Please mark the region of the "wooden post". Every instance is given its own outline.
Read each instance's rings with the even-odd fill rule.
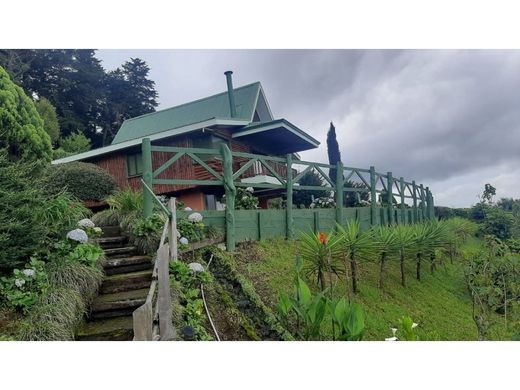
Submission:
[[[374,226],[377,224],[377,204],[376,179],[375,168],[374,166],[370,166],[370,184],[371,212],[371,225]]]
[[[158,308],[159,318],[160,340],[163,341],[175,340],[175,331],[173,327],[170,289],[169,270],[169,245],[165,244],[157,251],[158,273]]]
[[[413,193],[412,191],[413,205],[413,222],[416,223],[418,222],[418,218],[417,201],[417,186],[415,181],[416,180],[412,181]]]
[[[430,190],[429,191],[429,187],[426,187],[426,192],[427,212],[427,218],[431,220],[434,219],[433,197]]]
[[[388,172],[387,175],[387,195],[388,209],[389,221],[389,225],[393,225],[395,221],[394,220],[395,214],[394,216],[393,201],[393,179],[392,172]]]
[[[336,223],[342,225],[343,221],[343,208],[344,188],[344,184],[343,165],[341,161],[338,161],[336,168]]]
[[[293,191],[292,168],[292,154],[287,154],[287,167],[286,190],[287,196],[286,207],[286,238],[291,240],[294,236],[293,225]]]
[[[420,212],[421,218],[420,217],[422,223],[425,220],[426,216],[426,206],[425,193],[423,184],[421,184],[420,186],[420,190],[421,208],[421,214]]]
[[[257,218],[258,234],[258,238],[260,242],[263,238],[262,231],[262,214],[259,210],[257,213]]]
[[[226,226],[226,245],[228,251],[235,251],[235,204],[236,188],[233,181],[232,154],[227,144],[221,143],[220,149],[223,160],[223,169],[224,173],[223,182],[225,188],[226,206],[225,214]]]
[[[171,213],[170,222],[169,220],[170,225],[168,231],[169,231],[170,257],[170,261],[178,261],[178,240],[176,211],[176,197],[170,198],[168,203],[169,209]]]
[[[153,176],[152,159],[151,142],[150,138],[144,138],[142,141],[142,158],[143,176],[143,180],[149,188],[153,190]],[[149,193],[149,191],[144,188],[142,188],[143,196],[144,217],[147,218],[151,216],[153,211],[153,195]]]
[[[400,177],[400,197],[401,203],[400,208],[401,218],[401,222],[403,225],[406,224],[405,207],[405,197],[404,193],[405,189],[404,178],[402,177]]]
[[[316,209],[314,212],[314,229],[316,234],[318,234],[320,231],[319,212],[318,209],[317,211]]]

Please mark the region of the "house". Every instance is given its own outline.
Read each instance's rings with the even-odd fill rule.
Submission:
[[[52,161],[53,165],[77,161],[93,163],[103,168],[114,177],[120,188],[130,187],[135,190],[140,190],[142,169],[141,146],[143,138],[150,138],[153,145],[199,148],[218,148],[219,143],[226,143],[232,151],[277,156],[292,154],[299,159],[298,152],[318,147],[320,142],[287,120],[274,118],[260,81],[237,88],[233,88],[231,71],[226,71],[227,91],[208,97],[126,120],[118,131],[111,145]],[[154,185],[155,194],[174,195],[187,206],[195,210],[209,210],[218,208],[218,201],[222,195],[222,188],[194,186]],[[200,165],[188,158],[182,157],[173,165],[160,175],[165,178],[177,178],[201,180],[208,174]],[[250,182],[252,187],[257,183],[264,183],[276,179],[269,174],[261,164],[257,164],[239,176],[243,182]],[[254,193],[260,198],[260,207],[266,207],[267,199],[281,195],[275,190],[259,190]],[[172,156],[165,153],[153,153],[152,165],[155,170]],[[204,162],[210,165],[214,163],[217,170],[218,160],[214,157]],[[280,175],[285,176],[284,166],[274,167]]]

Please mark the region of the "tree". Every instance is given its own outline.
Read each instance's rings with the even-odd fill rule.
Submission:
[[[0,67],[0,149],[6,149],[10,159],[35,160],[50,161],[52,153],[51,141],[49,135],[45,132],[43,121],[39,115],[32,100],[26,95],[22,89],[14,84],[5,70]]]
[[[62,149],[66,152],[70,154],[75,154],[85,152],[91,149],[91,145],[90,140],[82,133],[77,132],[70,135],[60,140],[60,145]]]
[[[324,190],[296,190],[293,194],[293,200],[294,204],[298,206],[303,205],[308,208],[312,202],[313,198],[329,197],[330,191]],[[302,176],[298,183],[302,186],[322,186],[323,184],[321,177],[314,171],[310,170]]]
[[[44,128],[47,133],[51,139],[51,141],[54,145],[57,142],[60,134],[60,130],[56,110],[52,104],[45,98],[40,98],[35,104],[37,110],[44,123]]]
[[[158,105],[157,100],[158,95],[155,89],[155,82],[148,79],[148,76],[150,68],[144,61],[138,58],[132,58],[122,66],[125,79],[128,82],[133,93],[128,102],[129,106],[128,114],[134,117],[155,111],[155,109]]]
[[[339,148],[338,142],[337,141],[335,127],[331,121],[326,140],[327,144],[327,149],[329,164],[335,166],[339,162],[341,162],[341,154]],[[329,176],[332,182],[336,183],[336,169],[332,167],[329,171]]]
[[[486,183],[485,186],[481,199],[489,204],[491,204],[494,196],[496,195],[496,188],[491,185],[492,184]]]

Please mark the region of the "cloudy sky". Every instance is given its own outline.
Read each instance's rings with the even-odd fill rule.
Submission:
[[[234,70],[234,85],[238,86],[261,80],[275,118],[286,118],[323,143],[319,149],[302,153],[306,160],[327,161],[325,135],[332,120],[335,124],[344,165],[367,168],[373,164],[379,172],[393,171],[394,176],[423,183],[431,188],[436,204],[457,207],[469,206],[475,202],[485,183],[492,183],[497,189],[497,197],[507,196],[520,197],[520,51],[481,50],[477,51],[386,50],[99,50],[98,55],[106,69],[113,69],[130,57],[144,58],[151,68],[150,76],[156,83],[161,108],[165,108],[226,90],[224,70]]]

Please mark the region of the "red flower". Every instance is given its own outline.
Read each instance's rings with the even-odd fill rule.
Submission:
[[[326,245],[327,243],[327,239],[326,234],[321,232],[320,234],[319,232],[319,240],[321,244]]]

